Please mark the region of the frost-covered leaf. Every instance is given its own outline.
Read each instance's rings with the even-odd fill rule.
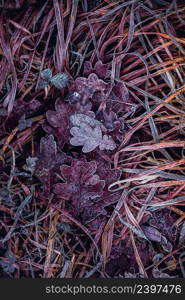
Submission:
[[[95,119],[84,114],[75,114],[70,116],[70,120],[73,125],[76,126],[80,127],[82,123],[82,122],[87,124],[91,126],[91,127],[95,127],[97,125],[101,126],[101,123],[97,120],[95,120]],[[95,118],[95,115],[94,116]]]
[[[144,226],[141,227],[144,233],[149,240],[157,242],[161,242],[161,234],[156,228],[149,226],[142,225]]]
[[[58,194],[61,197],[67,200],[70,200],[73,206],[75,215],[78,215],[84,211],[84,210],[93,205],[95,199],[101,196],[105,183],[102,179],[101,181],[99,177],[96,173],[95,175],[97,169],[97,165],[95,161],[88,162],[84,161],[77,160],[73,160],[71,166],[66,165],[62,165],[60,168],[63,176],[66,181],[65,183],[59,183],[54,185],[53,189],[54,193]]]
[[[70,131],[70,132],[74,137],[70,139],[70,141],[71,145],[78,146],[83,146],[82,151],[85,153],[91,152],[92,151],[101,144],[102,138],[102,132],[100,127],[98,126],[97,126],[93,128],[87,124],[82,123],[80,127],[72,127]]]
[[[45,81],[49,81],[52,77],[52,70],[48,68],[46,69],[44,69],[41,73],[40,75],[43,80]]]
[[[19,120],[18,124],[17,128],[18,126],[19,131],[21,131],[32,126],[32,119],[25,119],[25,113]]]
[[[93,68],[92,65],[90,61],[86,61],[84,64],[84,75],[85,77],[90,75],[91,73],[95,73],[99,78],[103,78],[103,79],[107,77],[109,74],[109,70],[108,72],[109,66],[108,64],[103,64],[102,61],[99,60],[99,62],[98,60]]]
[[[24,166],[24,170],[29,171],[32,175],[34,172],[36,167],[36,163],[38,159],[37,157],[28,157],[26,160],[26,165]]]
[[[99,146],[100,150],[114,150],[116,146],[114,142],[111,137],[106,135],[102,136],[102,130],[101,128],[102,126],[100,122],[83,114],[75,114],[70,116],[70,121],[71,119],[72,124],[76,126],[71,128],[70,132],[73,136],[74,137],[70,139],[70,143],[74,146],[83,146],[82,150],[85,154],[86,153],[93,151],[95,148]]]
[[[49,134],[53,134],[57,139],[58,144],[61,148],[67,142],[69,142],[70,136],[70,132],[71,124],[69,116],[75,113],[75,112],[84,113],[91,116],[95,114],[91,110],[90,112],[91,106],[92,106],[90,102],[85,105],[82,105],[78,103],[73,105],[71,105],[61,102],[59,98],[56,102],[55,107],[56,111],[47,110],[46,114],[47,122],[48,122],[50,126],[49,127],[47,123],[43,124],[43,127],[45,131]]]
[[[18,117],[20,117],[19,118],[25,114],[27,116],[32,115],[34,112],[34,115],[39,108],[40,108],[41,104],[38,100],[34,99],[29,101],[29,102],[24,101],[18,98],[14,105],[14,110],[12,112],[13,116]]]
[[[40,142],[40,150],[38,154],[38,159],[36,163],[35,172],[36,177],[43,183],[43,187],[45,191],[49,192],[50,188],[55,176],[55,171],[60,168],[59,167],[60,165],[66,161],[66,155],[63,153],[58,153],[57,148],[57,146],[53,135],[48,135],[50,136],[44,137],[42,138]]]
[[[100,150],[114,150],[116,147],[116,145],[111,136],[105,135],[104,135],[102,140],[99,146]]]
[[[69,92],[65,99],[65,102],[67,102],[71,104],[75,104],[81,101],[82,99],[82,97],[80,93],[75,91],[73,92]]]
[[[114,203],[115,203],[119,200],[121,195],[121,191],[115,192],[113,193],[108,191],[108,186],[115,181],[119,180],[121,175],[121,171],[119,170],[111,169],[111,164],[105,161],[95,152],[93,153],[92,154],[92,159],[94,162],[94,166],[92,163],[90,172],[91,174],[94,170],[95,175],[85,179],[88,183],[90,185],[95,185],[100,181],[98,180],[104,181],[105,185],[102,191],[101,196],[99,193],[99,197],[95,199],[96,201],[91,206],[90,203],[88,209],[84,210],[81,216],[84,222],[89,221],[87,222],[97,219],[98,216],[103,217],[101,216],[106,215],[106,210],[103,208],[109,206]],[[66,176],[65,177],[67,181],[71,179],[74,183],[77,179],[75,178],[81,175],[75,171],[73,173],[65,172],[65,170],[61,173]],[[64,167],[68,170],[68,166]],[[91,223],[89,223],[89,226],[91,226]]]
[[[69,80],[69,78],[67,74],[65,73],[60,73],[54,76],[50,79],[50,83],[58,89],[60,89],[64,88],[67,84]]]
[[[107,85],[103,80],[98,78],[98,77],[95,73],[91,73],[88,77],[89,78],[79,77],[75,80],[74,86],[73,84],[72,91],[74,92],[78,92],[81,96],[83,101],[85,102],[89,99],[92,99],[95,93],[99,92],[103,95],[104,94],[107,87]]]
[[[162,235],[168,239],[170,241],[174,242],[176,238],[176,226],[174,226],[174,224],[176,220],[175,216],[169,213],[170,212],[166,209],[163,209],[153,212],[152,217],[149,222],[151,226],[155,227],[160,231]]]

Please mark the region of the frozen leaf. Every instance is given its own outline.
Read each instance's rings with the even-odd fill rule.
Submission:
[[[117,117],[116,113],[112,112],[114,111],[106,112],[104,109],[103,114],[104,123],[105,125],[108,130],[113,130],[114,128],[114,122],[117,121]]]
[[[44,137],[42,138],[40,142],[40,150],[38,154],[38,159],[36,163],[35,172],[35,174],[43,184],[43,188],[48,192],[54,179],[55,172],[59,167],[60,165],[66,161],[66,155],[63,153],[58,153],[57,148],[57,146],[53,135],[48,135],[50,136]]]
[[[146,226],[145,225],[141,226],[141,227],[144,233],[149,240],[157,242],[161,242],[161,233],[155,228],[150,226]]]
[[[102,140],[99,146],[100,150],[114,150],[116,147],[116,145],[111,136],[105,135],[104,135]]]
[[[111,163],[106,161],[99,156],[96,152],[93,158],[94,159],[97,161],[98,166],[97,173],[100,177],[101,179],[105,180],[107,189],[109,185],[115,181],[118,181],[120,178],[122,173],[121,170],[116,169],[112,169],[111,167]],[[115,193],[109,193],[112,195]]]
[[[93,96],[93,101],[98,104],[96,105],[101,105],[101,109],[105,109],[105,106],[109,114],[110,111],[114,112],[118,117],[118,114],[122,114],[120,115],[125,118],[130,115],[133,114],[138,106],[134,101],[134,99],[130,96],[127,88],[124,84],[124,83],[120,81],[112,86],[111,84],[107,84],[106,90],[105,88],[104,91],[100,93],[95,93]]]
[[[48,68],[46,69],[44,69],[41,73],[40,75],[43,80],[45,81],[49,81],[52,77],[52,70]]]
[[[34,113],[40,108],[41,104],[39,101],[34,99],[28,102],[24,101],[19,99],[15,102],[14,107],[15,108],[12,112],[13,116],[20,117],[25,114],[28,115],[32,115],[30,114]]]
[[[108,72],[109,66],[108,64],[103,64],[101,60],[97,61],[93,69],[91,62],[90,61],[86,61],[84,64],[84,76],[88,76],[92,73],[95,73],[99,78],[103,78],[103,79],[107,77],[109,74],[109,70]]]
[[[87,103],[86,105],[79,105],[79,103],[72,105],[66,104],[62,102],[61,103],[59,99],[56,102],[55,107],[56,111],[50,111],[52,110],[47,111],[46,116],[48,122],[51,127],[47,126],[46,122],[43,126],[43,127],[46,132],[50,134],[52,133],[57,139],[57,141],[60,147],[64,147],[65,142],[69,142],[70,136],[70,132],[71,124],[69,116],[75,112],[84,113],[88,115],[94,115],[94,113],[90,111],[91,107],[91,103]]]
[[[99,121],[100,119],[109,133],[110,131],[110,133],[112,137],[115,141],[121,142],[124,136],[123,137],[124,129],[124,118],[119,116],[111,109],[105,109],[107,110],[102,110],[97,117]]]
[[[19,119],[18,126],[19,131],[21,131],[32,126],[32,119],[25,119],[25,114]]]
[[[25,170],[30,172],[32,175],[34,172],[36,167],[36,163],[38,159],[37,157],[28,157],[26,160],[26,165],[24,167]]]
[[[112,131],[116,129],[121,130],[123,130],[124,126],[124,118],[120,117],[118,117],[116,113],[111,110],[107,112],[104,109],[103,114],[103,118],[105,127],[110,131]]]
[[[76,146],[83,146],[82,150],[85,154],[86,153],[93,151],[97,146],[99,146],[102,140],[102,132],[100,127],[98,126],[97,126],[94,128],[93,128],[87,124],[86,125],[79,127],[80,128],[76,127],[71,128],[70,132],[74,137],[70,139],[70,141],[71,145]]]
[[[91,127],[95,127],[97,125],[101,126],[101,123],[97,120],[93,119],[93,118],[88,116],[84,114],[75,114],[70,116],[70,120],[73,125],[76,126],[80,127],[80,126],[82,122],[87,124],[91,126]]]
[[[70,131],[69,133],[70,127],[70,123],[68,115],[71,113],[71,107],[68,106],[64,104],[61,104],[58,108],[56,104],[56,111],[50,111],[52,110],[47,111],[46,116],[48,123],[53,127],[50,127],[51,131],[56,137],[60,146],[63,146],[65,142],[69,140]],[[45,125],[44,129],[49,133],[47,128]]]
[[[64,88],[67,84],[69,80],[69,78],[67,74],[65,73],[60,73],[54,76],[50,79],[50,83],[58,89],[60,89]]]
[[[82,97],[80,93],[78,92],[71,92],[66,96],[65,101],[66,102],[67,102],[71,104],[75,104],[81,101],[82,99]]]
[[[112,92],[117,99],[121,100],[125,103],[127,102],[128,104],[129,100],[129,95],[128,90],[124,83],[122,82],[117,82],[119,83],[115,84],[114,88],[113,86]]]
[[[85,154],[92,151],[99,146],[100,150],[114,150],[116,146],[116,145],[112,139],[112,138],[106,135],[102,136],[101,123],[98,121],[85,115],[81,114],[75,114],[70,117],[70,119],[73,125],[74,125],[79,127],[72,127],[70,131],[70,132],[73,136],[74,137],[70,139],[70,143],[74,146],[83,146],[82,150]]]
[[[48,135],[50,136],[44,137],[42,138],[40,142],[40,152],[39,159],[44,161],[43,162],[45,167],[52,167],[56,162],[57,150],[57,146],[53,135]],[[62,153],[61,157],[63,158],[64,155]]]
[[[39,90],[40,89],[43,89],[49,85],[50,82],[54,87],[56,87],[57,89],[61,89],[63,88],[67,85],[69,78],[67,74],[65,73],[61,73],[57,74],[54,76],[52,76],[52,70],[48,68],[49,69],[46,69],[41,72],[41,76],[42,80],[41,79],[38,85]]]
[[[83,213],[83,218],[84,222],[88,220],[88,222],[93,220],[97,220],[97,217],[101,215],[106,215],[106,211],[104,208],[111,205],[115,203],[120,199],[121,193],[120,191],[112,193],[108,191],[108,186],[115,181],[119,180],[121,175],[121,171],[117,170],[111,169],[111,164],[99,157],[97,153],[95,152],[93,156],[92,154],[92,159],[95,159],[98,167],[96,171],[96,174],[100,176],[98,177],[105,182],[105,187],[104,187],[102,195],[97,199],[96,203],[87,210],[86,209]],[[90,226],[91,222],[89,225]]]
[[[86,102],[86,100],[91,99],[92,99],[94,95],[96,92],[100,92],[103,96],[108,85],[103,81],[104,80],[99,79],[97,75],[95,73],[91,73],[88,77],[89,78],[79,77],[77,78],[73,86],[73,91],[77,92],[81,95],[83,102]]]
[[[84,210],[93,205],[95,199],[101,196],[105,183],[103,180],[100,180],[99,176],[95,173],[97,169],[97,164],[93,161],[89,162],[76,160],[73,160],[71,166],[63,165],[60,167],[62,175],[66,181],[65,183],[61,183],[55,184],[53,188],[54,192],[59,195],[66,200],[70,200],[74,208],[74,215],[78,215],[84,211]]]

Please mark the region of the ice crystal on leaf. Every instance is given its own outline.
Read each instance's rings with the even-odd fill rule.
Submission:
[[[85,115],[81,114],[75,114],[70,117],[71,122],[77,127],[71,127],[70,133],[74,136],[70,139],[70,143],[75,146],[83,146],[82,151],[82,152],[87,153],[92,151],[98,147],[99,145],[100,150],[113,150],[117,147],[115,143],[110,136],[106,135],[102,135],[101,123],[98,121]]]
[[[43,80],[48,81],[52,78],[52,70],[48,68],[49,69],[44,69],[41,73],[41,75],[40,75]]]
[[[118,201],[122,192],[118,192],[112,193],[108,191],[108,186],[113,182],[119,180],[121,175],[121,171],[112,169],[110,164],[100,158],[96,152],[95,155],[92,155],[92,159],[96,159],[90,162],[78,160],[73,159],[71,166],[63,165],[60,167],[61,173],[66,183],[59,183],[55,184],[53,189],[54,193],[60,197],[70,201],[73,207],[72,214],[76,216],[80,216],[83,222],[89,222],[93,220],[98,216],[107,214],[104,208]]]
[[[74,208],[74,215],[78,215],[94,203],[95,199],[96,199],[102,195],[105,184],[105,180],[100,180],[100,177],[96,174],[97,166],[96,162],[94,161],[89,162],[77,160],[73,160],[71,166],[63,165],[60,167],[61,173],[65,180],[65,183],[59,183],[54,185],[53,189],[54,193],[58,194],[61,197],[67,200],[71,200],[72,205]]]
[[[109,70],[108,72],[109,65],[107,64],[103,64],[101,60],[97,61],[93,69],[91,62],[90,61],[86,61],[84,64],[84,76],[86,77],[90,75],[91,73],[95,73],[99,78],[103,78],[104,80],[109,74]]]
[[[78,93],[78,100],[80,99],[82,103],[86,103],[89,99],[93,99],[93,98],[96,93],[101,93],[99,94],[104,95],[106,91],[107,87],[107,83],[106,83],[101,79],[94,73],[92,73],[87,77],[89,78],[82,77],[78,77],[75,81],[71,87],[69,91],[70,92],[69,95],[74,93],[74,92]]]
[[[60,165],[66,161],[66,155],[63,153],[59,153],[57,150],[57,146],[53,135],[48,135],[50,136],[43,137],[40,142],[40,150],[38,156],[38,161],[36,162],[35,173],[35,174],[43,184],[43,187],[46,194],[50,191],[51,184],[53,183],[54,178],[54,174],[57,169]]]
[[[95,114],[94,113],[90,111],[91,107],[91,103],[87,103],[86,105],[77,105],[79,104],[70,105],[63,103],[58,99],[55,104],[55,107],[56,111],[48,110],[46,114],[47,122],[48,122],[50,126],[46,123],[42,126],[47,133],[52,134],[57,138],[57,141],[60,147],[63,147],[66,142],[69,142],[70,137],[70,133],[71,123],[69,117],[69,116],[75,112],[84,113],[91,116]]]
[[[67,85],[69,78],[67,74],[65,73],[60,73],[56,75],[51,78],[50,83],[58,89],[62,89],[63,88]]]
[[[38,87],[39,89],[43,89],[49,85],[50,84],[57,88],[58,89],[63,89],[67,84],[69,80],[69,78],[67,74],[65,73],[59,73],[53,76],[52,74],[52,70],[48,68],[42,71],[40,75],[41,76],[41,80],[39,82]]]

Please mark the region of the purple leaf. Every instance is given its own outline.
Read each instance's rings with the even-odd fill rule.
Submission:
[[[70,200],[74,209],[74,215],[78,215],[84,211],[84,210],[93,205],[93,201],[102,195],[103,189],[105,185],[105,182],[99,178],[99,176],[95,173],[97,168],[97,164],[93,161],[89,162],[76,160],[73,160],[71,166],[63,165],[60,167],[62,175],[66,181],[65,183],[59,183],[54,185],[53,189],[54,193],[58,194],[61,197],[67,200]]]
[[[36,166],[36,161],[37,163],[38,159],[37,157],[28,157],[26,160],[26,165],[23,166],[24,170],[28,171],[32,174],[34,174]]]
[[[82,150],[85,154],[86,153],[93,151],[101,142],[102,138],[102,134],[101,130],[99,126],[97,126],[94,128],[90,127],[87,123],[86,125],[79,127],[80,128],[76,127],[71,128],[70,132],[74,137],[70,139],[70,143],[75,146],[83,146]]]
[[[70,132],[73,136],[74,137],[70,139],[70,143],[74,146],[83,146],[82,150],[85,154],[92,151],[99,146],[100,150],[114,150],[116,146],[114,142],[111,137],[106,135],[102,136],[102,131],[100,127],[101,123],[98,121],[85,115],[81,114],[75,114],[70,117],[70,119],[73,124],[74,125],[79,127],[72,127],[70,131]]]
[[[32,100],[28,102],[26,102],[22,100],[17,100],[15,103],[14,108],[15,108],[12,112],[13,116],[21,116],[25,114],[27,115],[31,115],[34,111],[34,113],[40,108],[41,104],[38,100],[32,99],[34,100]]]
[[[25,119],[25,113],[19,120],[18,124],[17,128],[18,126],[19,131],[23,131],[23,130],[32,126],[32,120],[30,119]]]
[[[38,154],[38,160],[36,164],[35,174],[43,184],[43,187],[46,193],[50,191],[50,189],[51,185],[54,180],[54,176],[55,172],[60,165],[66,161],[66,155],[63,153],[58,153],[57,150],[57,146],[53,135],[48,135],[50,136],[44,137],[42,138],[40,142],[40,150]]]
[[[150,226],[146,226],[145,225],[141,226],[141,227],[145,235],[149,240],[157,242],[161,242],[161,233],[155,228]]]
[[[91,73],[95,73],[100,78],[101,78],[105,79],[109,74],[108,70],[109,66],[108,64],[103,64],[101,60],[97,61],[93,69],[91,62],[90,61],[86,61],[84,64],[84,76],[86,77],[90,75]]]
[[[75,80],[74,88],[73,86],[74,91],[78,92],[82,97],[82,98],[85,103],[88,99],[92,99],[94,94],[97,92],[101,92],[103,95],[107,87],[107,85],[103,80],[99,79],[97,75],[95,73],[91,73],[88,77],[89,78],[79,77]]]
[[[105,135],[104,135],[102,140],[99,146],[100,150],[114,150],[116,147],[116,145],[111,136]]]
[[[70,137],[70,133],[71,123],[69,117],[69,116],[75,112],[90,114],[91,115],[95,113],[91,112],[90,111],[91,107],[91,103],[87,103],[86,105],[80,105],[79,103],[72,105],[71,105],[61,102],[59,98],[56,102],[55,107],[56,111],[50,111],[52,110],[47,111],[46,115],[47,121],[51,127],[47,125],[47,123],[43,124],[43,127],[46,132],[50,134],[52,133],[57,139],[57,141],[60,147],[63,147],[65,143],[69,141]]]

